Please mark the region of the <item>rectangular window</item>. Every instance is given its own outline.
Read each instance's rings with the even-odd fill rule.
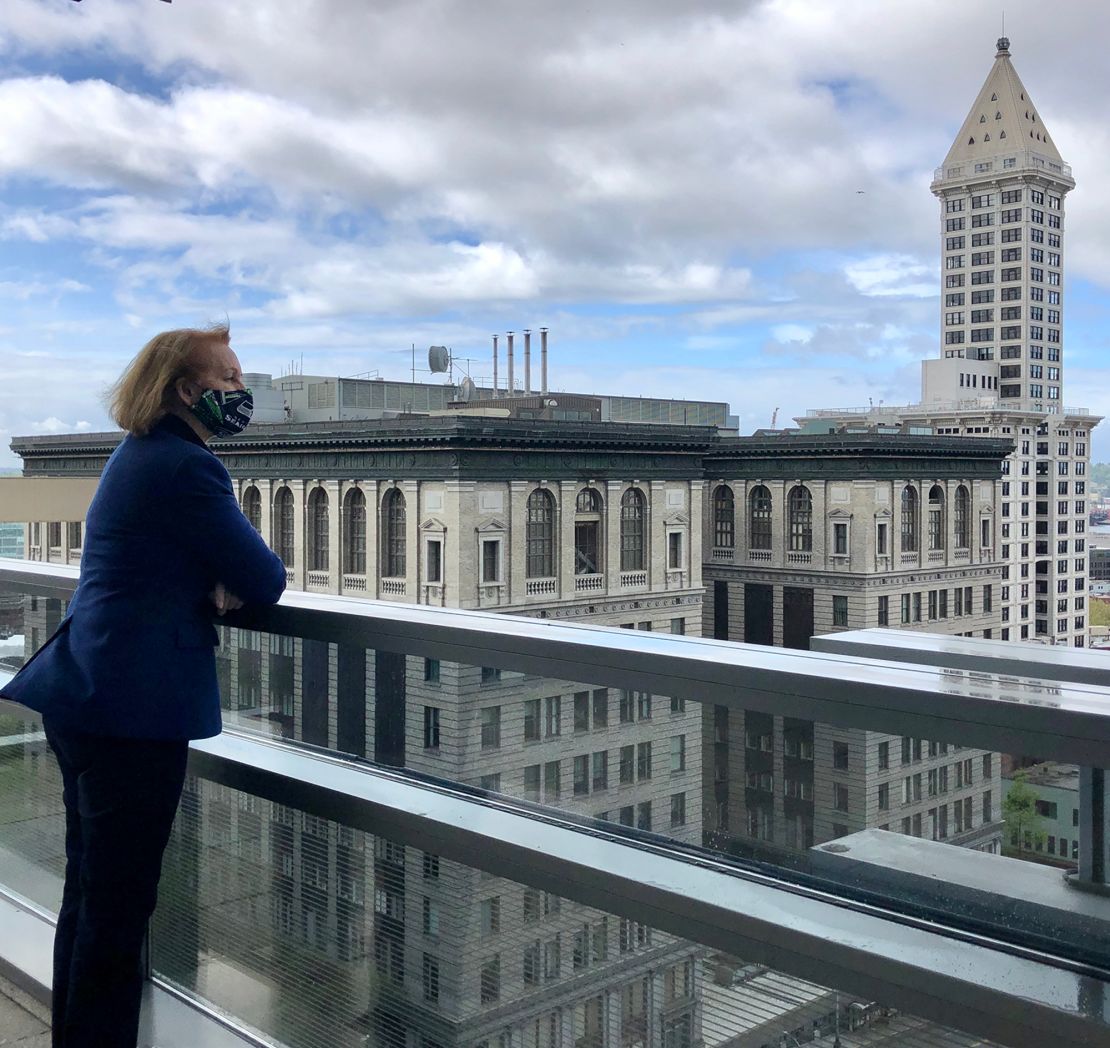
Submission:
[[[652,743],[650,741],[637,744],[637,780],[640,781],[651,779],[652,775]]]
[[[440,745],[440,709],[432,706],[424,706],[424,749],[438,749]]]
[[[578,732],[588,731],[590,726],[590,694],[587,690],[573,694],[573,731]]]
[[[848,554],[848,527],[847,523],[837,522],[833,524],[833,549],[834,555],[839,555],[843,556]]]
[[[884,595],[878,598],[878,620],[877,624],[881,627],[889,625],[889,597]]]
[[[523,770],[524,798],[537,803],[540,799],[542,768],[540,764],[526,766]]]
[[[686,825],[686,814],[685,793],[677,793],[671,795],[671,806],[670,825],[672,829]]]
[[[845,812],[849,812],[849,798],[847,786],[837,783],[833,783],[833,806],[836,811]]]
[[[426,579],[428,583],[442,583],[442,555],[443,545],[441,540],[428,540],[426,544]]]
[[[589,756],[584,754],[573,756],[573,793],[577,796],[589,794]]]
[[[672,774],[683,772],[686,768],[686,739],[685,735],[671,736],[670,743],[670,770]]]
[[[593,724],[594,729],[604,728],[608,726],[609,699],[608,689],[604,688],[593,689],[592,696]]]
[[[634,771],[635,749],[633,744],[621,746],[619,754],[619,778],[620,784],[625,785],[630,784],[634,782]]]
[[[533,699],[524,701],[524,741],[538,741],[541,737],[541,699]]]
[[[844,595],[833,595],[833,626],[848,626],[848,598]]]
[[[608,751],[596,751],[591,756],[591,765],[592,787],[594,791],[604,790],[608,788]]]
[[[668,532],[668,568],[672,570],[679,570],[684,566],[683,557],[683,536],[681,532]]]
[[[545,736],[550,737],[561,736],[561,696],[550,696],[545,699]]]
[[[561,763],[557,760],[544,763],[544,786],[546,803],[551,804],[559,799],[561,791]]]
[[[480,712],[481,734],[481,745],[483,749],[499,748],[501,743],[501,706],[482,708]]]
[[[483,539],[482,544],[482,583],[487,584],[494,584],[500,582],[500,553],[501,541],[497,539]]]

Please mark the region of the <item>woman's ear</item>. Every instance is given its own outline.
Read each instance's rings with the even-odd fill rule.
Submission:
[[[187,378],[182,377],[177,379],[174,384],[175,391],[184,405],[190,408],[196,402],[198,395],[195,383]]]

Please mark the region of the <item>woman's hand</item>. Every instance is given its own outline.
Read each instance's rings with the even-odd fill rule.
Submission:
[[[218,614],[222,616],[228,611],[233,611],[242,608],[244,603],[241,599],[225,587],[222,582],[218,582],[209,596],[215,607]]]

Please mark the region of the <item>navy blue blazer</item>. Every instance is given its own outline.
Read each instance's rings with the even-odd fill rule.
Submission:
[[[242,514],[225,467],[183,420],[167,415],[148,436],[127,436],[109,459],[88,512],[79,584],[60,628],[3,689],[2,695],[40,712],[60,728],[102,735],[155,739],[199,739],[217,735],[222,728],[214,652],[219,637],[212,623],[214,609],[208,595],[218,581],[248,604],[276,604],[286,585],[285,567]]]

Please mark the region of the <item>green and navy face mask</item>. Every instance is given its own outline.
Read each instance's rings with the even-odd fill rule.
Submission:
[[[228,391],[205,390],[196,404],[190,407],[192,414],[214,435],[227,437],[236,435],[242,432],[250,422],[253,414],[253,393],[248,387],[240,390]]]

